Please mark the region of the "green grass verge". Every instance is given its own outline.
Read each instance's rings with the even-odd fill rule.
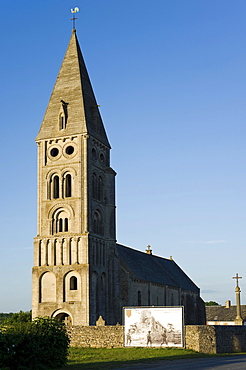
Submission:
[[[109,348],[70,348],[68,360],[68,365],[61,370],[98,369],[110,369],[128,365],[129,366],[142,362],[151,362],[163,360],[172,360],[205,357],[209,357],[209,355],[202,354],[188,349],[168,348]]]

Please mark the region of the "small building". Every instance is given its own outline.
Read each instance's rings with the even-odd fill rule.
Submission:
[[[207,325],[236,325],[237,307],[236,305],[231,305],[231,301],[230,300],[226,301],[226,302],[225,306],[206,306],[206,315]],[[241,316],[243,321],[243,325],[245,325],[246,321],[246,305],[241,305]]]

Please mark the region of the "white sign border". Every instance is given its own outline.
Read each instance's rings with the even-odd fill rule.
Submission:
[[[184,306],[128,306],[122,308],[123,317],[124,333],[123,344],[124,342],[124,347],[142,347],[165,348],[171,347],[180,348],[185,348],[185,344],[184,335],[185,332],[184,327]],[[155,320],[155,315],[156,311],[159,311],[159,314],[165,314],[164,311],[171,313],[177,311],[178,308],[180,312],[179,317],[178,330],[175,330],[179,333],[178,338],[181,334],[181,342],[178,346],[172,339],[169,346],[169,339],[167,342],[167,337],[171,335],[167,333],[165,334],[160,334],[168,329],[164,326],[170,325],[173,326],[173,321],[167,324],[164,319],[159,317],[156,323],[157,326],[159,326],[158,340],[152,340],[151,335],[151,331],[148,330],[142,331],[141,335],[145,334],[145,345],[143,342],[143,338],[138,338],[138,344],[136,343],[137,341],[130,338],[134,337],[130,331],[129,335],[127,339],[127,332],[129,332],[129,325],[126,324],[126,310],[133,310],[133,312],[139,311],[138,316],[140,316],[140,311],[142,312],[148,310],[148,314],[151,314],[152,320]],[[133,324],[136,326],[138,323]],[[169,321],[171,321],[169,316]],[[162,325],[164,329],[161,328]],[[149,335],[149,338],[146,336]],[[156,331],[155,334],[156,337]],[[175,336],[175,334],[172,335]]]

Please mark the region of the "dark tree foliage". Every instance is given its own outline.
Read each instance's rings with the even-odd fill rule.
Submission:
[[[21,322],[6,326],[2,326],[0,333],[0,368],[8,368],[12,370],[42,370],[62,367],[66,364],[69,344],[69,340],[65,325],[57,320],[49,318],[39,318],[31,322]]]
[[[214,301],[208,301],[210,302],[205,302],[205,306],[222,306],[220,304]]]
[[[19,313],[10,313],[6,314],[4,313],[0,313],[0,323],[6,324],[7,325],[16,323],[21,322],[30,322],[32,319],[32,311],[29,311],[25,312],[21,310]]]
[[[12,313],[0,313],[0,324],[4,321],[9,318],[14,314]]]

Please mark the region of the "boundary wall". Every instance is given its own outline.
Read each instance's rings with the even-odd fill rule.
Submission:
[[[120,325],[114,326],[68,326],[67,329],[70,339],[70,346],[73,347],[98,347],[96,348],[103,347],[112,348],[123,347],[123,341],[124,327]]]
[[[206,353],[216,354],[217,353],[229,353],[246,352],[246,326],[233,326],[217,325],[213,326],[207,325],[189,325],[185,327],[185,338],[186,348],[192,349],[199,352]]]
[[[198,352],[214,354],[219,353],[227,353],[246,352],[246,326],[221,326],[199,325],[189,325],[185,327],[185,343],[187,349],[191,349]],[[117,325],[115,326],[68,326],[67,329],[71,341],[69,346],[73,347],[101,347],[114,348],[123,347],[123,342],[124,326]]]

